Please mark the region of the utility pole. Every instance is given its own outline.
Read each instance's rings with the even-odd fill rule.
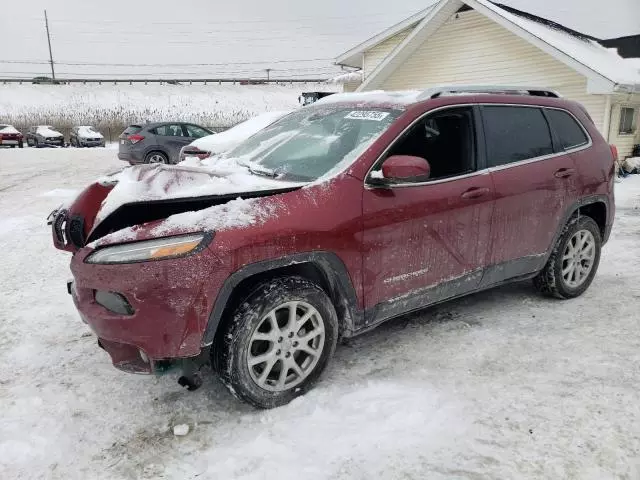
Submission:
[[[271,80],[270,79],[270,72],[272,69],[270,68],[265,69],[266,71],[267,77],[267,81]]]
[[[44,10],[45,22],[47,36],[50,61],[52,75],[52,79],[55,80],[55,75],[54,64],[52,54],[50,35],[47,14],[46,9]]]

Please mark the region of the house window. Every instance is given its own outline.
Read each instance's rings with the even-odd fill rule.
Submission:
[[[635,133],[636,127],[636,109],[629,107],[622,107],[620,113],[619,134],[631,134]]]

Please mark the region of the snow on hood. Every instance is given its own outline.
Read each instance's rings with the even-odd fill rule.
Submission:
[[[37,133],[43,136],[48,137],[60,137],[64,136],[61,133],[54,130],[49,126],[41,126],[37,127]]]
[[[5,126],[0,126],[4,128],[0,128],[0,134],[20,134],[20,132],[15,128],[11,125],[3,125]]]
[[[247,167],[242,166],[234,159],[217,159],[212,163],[201,162],[194,157],[175,166],[161,164],[136,166],[127,168],[115,176],[110,177],[110,181],[117,181],[116,185],[106,197],[96,217],[96,225],[124,204],[135,202],[195,197],[209,195],[238,194],[257,191],[285,189],[304,185],[304,183],[283,181],[251,174]]]
[[[127,227],[107,235],[89,244],[91,248],[139,239],[139,235],[144,231],[149,239],[170,234],[190,233],[204,231],[214,231],[218,232],[225,229],[238,228],[262,223],[270,216],[274,214],[275,205],[266,206],[256,198],[246,199],[238,198],[225,203],[196,211],[192,211],[176,214],[168,217],[152,228],[147,230],[139,225]]]
[[[252,118],[235,126],[230,129],[220,133],[206,136],[196,140],[190,144],[202,150],[217,154],[230,150],[239,144],[243,141],[289,113],[291,111],[276,111],[262,114]]]
[[[104,138],[102,134],[94,130],[93,127],[89,126],[79,126],[78,129],[78,136],[82,138],[97,138],[102,139]]]

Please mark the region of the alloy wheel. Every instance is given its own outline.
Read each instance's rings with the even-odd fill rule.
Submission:
[[[571,238],[570,238],[565,247],[562,258],[562,276],[566,285],[572,288],[576,288],[580,286],[585,282],[593,268],[596,252],[596,243],[593,234],[588,230],[578,230]]]
[[[325,326],[324,321],[318,310],[308,303],[301,301],[293,301],[280,304],[265,315],[254,330],[250,338],[247,356],[247,364],[252,380],[260,387],[268,391],[277,392],[288,390],[300,384],[311,374],[321,357],[325,341]]]
[[[154,154],[149,157],[149,163],[152,164],[162,163],[162,164],[166,163],[166,159],[160,154]]]

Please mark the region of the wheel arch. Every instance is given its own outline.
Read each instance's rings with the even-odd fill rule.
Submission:
[[[158,145],[154,145],[154,146],[149,147],[145,150],[144,155],[144,159],[145,163],[147,161],[147,157],[153,153],[162,153],[167,159],[167,161],[170,161],[170,156],[168,152],[162,147]]]
[[[214,341],[220,326],[229,316],[230,312],[260,284],[268,279],[281,276],[296,275],[306,278],[318,284],[329,296],[337,312],[340,331],[340,336],[349,336],[354,332],[355,317],[363,313],[358,309],[356,292],[345,264],[336,254],[329,252],[309,252],[250,264],[243,267],[228,277],[219,291],[205,328],[202,341],[203,347],[211,345]]]
[[[594,219],[600,230],[602,238],[602,244],[604,245],[608,239],[610,233],[612,222],[611,216],[612,208],[610,204],[610,198],[606,195],[591,195],[582,198],[571,205],[566,211],[558,227],[547,253],[547,257],[550,255],[568,221],[575,215],[584,215]]]

